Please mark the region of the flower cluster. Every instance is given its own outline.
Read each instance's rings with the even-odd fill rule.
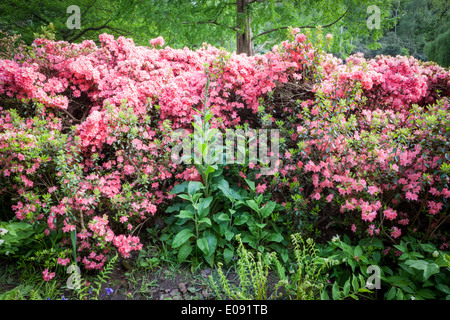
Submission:
[[[277,201],[283,202],[287,212],[297,212],[316,204],[345,216],[350,230],[398,238],[404,229],[420,221],[425,212],[434,219],[430,225],[440,227],[450,194],[449,179],[441,167],[448,160],[450,73],[434,64],[421,62],[412,58],[382,56],[368,60],[357,54],[343,61],[314,46],[300,30],[294,28],[290,38],[264,55],[249,56],[232,54],[205,44],[197,51],[166,47],[163,38],[150,40],[151,47],[136,46],[131,39],[104,34],[99,37],[100,46],[89,40],[78,44],[36,38],[30,49],[34,54],[0,60],[0,192],[15,195],[13,209],[19,219],[46,224],[46,234],[61,229],[69,245],[70,234],[77,230],[77,259],[88,269],[102,269],[110,250],[115,247],[124,258],[143,246],[133,232],[153,216],[172,199],[171,187],[183,180],[200,181],[201,177],[193,168],[174,164],[169,160],[173,143],[170,133],[177,128],[191,129],[193,117],[205,99],[205,85],[209,79],[208,105],[224,129],[246,124],[267,128],[280,128],[282,133],[280,169],[274,177],[256,176],[258,193],[272,192]],[[250,176],[250,171],[240,171],[236,178]],[[67,264],[69,256],[60,260],[61,264]],[[251,170],[260,170],[260,165],[252,166]]]

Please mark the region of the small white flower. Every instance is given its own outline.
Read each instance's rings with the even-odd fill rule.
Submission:
[[[0,244],[1,246],[4,242],[4,240],[0,239]]]
[[[8,231],[7,229],[6,229],[0,228],[0,235],[4,235],[9,232]]]
[[[411,296],[411,300],[415,300],[415,297],[413,296]]]
[[[339,235],[336,235],[332,237],[332,242],[336,242],[340,240],[340,239]]]
[[[434,251],[432,254],[433,257],[436,258],[439,256],[439,252],[438,251]]]

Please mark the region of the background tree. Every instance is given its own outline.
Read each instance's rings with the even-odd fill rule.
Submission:
[[[0,30],[12,33],[18,33],[22,35],[22,39],[27,43],[32,42],[36,33],[40,33],[42,26],[48,26],[51,22],[54,26],[56,39],[72,42],[79,42],[85,39],[90,39],[97,40],[99,34],[106,32],[116,35],[121,35],[132,36],[129,20],[130,14],[136,2],[135,0],[62,0],[58,1],[48,0],[31,0],[27,1],[7,0],[3,0],[0,4]],[[68,29],[66,23],[71,14],[67,12],[67,8],[72,5],[77,5],[80,9],[80,29]]]
[[[348,52],[352,47],[348,45],[354,35],[365,35],[375,43],[383,35],[382,30],[390,26],[393,20],[389,17],[392,0],[340,0],[336,1],[320,0],[220,0],[200,0],[196,1],[182,0],[144,0],[135,7],[135,14],[139,17],[140,29],[157,30],[163,35],[168,43],[186,43],[193,47],[198,46],[205,41],[214,45],[223,46],[230,50],[251,55],[257,52],[267,50],[267,45],[272,45],[284,38],[286,30],[289,26],[304,28],[314,28],[320,25],[329,32],[334,34],[338,44],[334,49],[338,49],[342,52]],[[376,5],[381,9],[380,20],[380,29],[368,29],[367,24],[367,8],[371,5]]]

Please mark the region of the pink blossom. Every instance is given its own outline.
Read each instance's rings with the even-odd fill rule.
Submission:
[[[401,235],[401,229],[398,228],[394,226],[395,227],[392,227],[391,231],[391,235],[394,239],[400,237]]]
[[[268,187],[264,184],[258,184],[256,188],[256,192],[259,193],[263,193],[266,189]]]
[[[43,273],[43,277],[44,281],[49,281],[55,277],[55,272],[49,273],[49,271],[50,270],[46,269],[41,273]]]

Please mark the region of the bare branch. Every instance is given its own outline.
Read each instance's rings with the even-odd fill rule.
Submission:
[[[187,22],[182,22],[182,24],[212,24],[226,28],[234,31],[238,31],[238,30],[237,26],[233,27],[232,27],[218,23],[217,21],[223,12],[224,9],[226,5],[232,4],[234,3],[227,3],[223,5],[220,10],[216,17],[215,16],[214,20],[205,21]]]

